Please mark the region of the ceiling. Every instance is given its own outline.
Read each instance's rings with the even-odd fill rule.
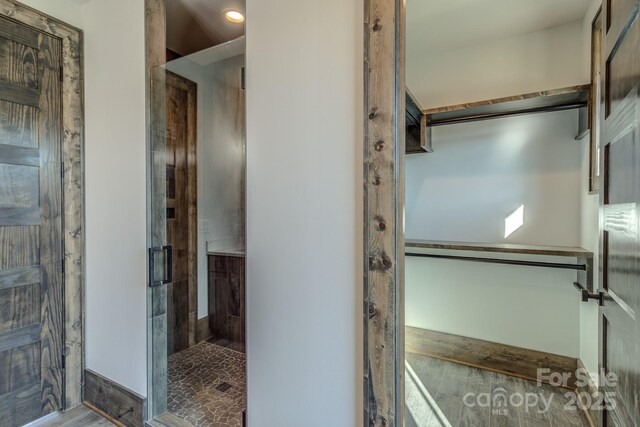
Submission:
[[[461,48],[542,30],[582,19],[590,4],[591,0],[406,0],[407,7],[406,20],[408,54],[423,53]]]
[[[244,35],[244,24],[231,23],[225,19],[224,14],[228,9],[238,10],[245,14],[245,0],[166,0],[167,14],[167,48],[184,56],[237,38]]]

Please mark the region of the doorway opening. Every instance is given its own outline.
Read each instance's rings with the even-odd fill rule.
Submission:
[[[243,427],[246,404],[245,311],[245,90],[244,83],[245,49],[244,26],[234,14],[234,22],[224,16],[229,10],[214,0],[203,11],[201,2],[177,0],[153,2],[154,13],[147,23],[148,33],[154,31],[153,22],[158,19],[164,36],[151,42],[160,53],[150,63],[150,199],[150,335],[149,358],[150,378],[148,419],[159,425]],[[244,2],[239,2],[232,10],[244,15]],[[202,20],[214,14],[218,18]]]
[[[453,5],[435,1],[406,2],[406,69],[405,248],[404,352],[405,426],[442,425],[589,425],[595,421],[593,400],[598,386],[598,304],[599,196],[593,184],[598,173],[591,147],[597,143],[598,124],[594,114],[599,84],[598,71],[589,69],[601,22],[596,18],[600,5],[589,0],[558,2],[510,2],[497,0]]]

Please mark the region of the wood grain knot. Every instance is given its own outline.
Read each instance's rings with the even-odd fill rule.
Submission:
[[[376,229],[379,231],[385,231],[386,229],[386,222],[382,217],[378,216],[374,219],[377,223],[376,225]]]
[[[387,255],[383,255],[382,260],[382,265],[384,270],[387,270],[391,268],[393,264],[391,260]]]
[[[373,108],[368,116],[370,120],[373,120],[377,115],[377,108]]]
[[[372,183],[374,184],[372,185],[379,186],[381,183],[381,177],[379,175],[375,175]]]
[[[382,26],[380,23],[380,19],[376,19],[372,28],[374,32],[379,32],[381,30]]]
[[[384,254],[380,258],[372,257],[369,258],[369,269],[373,271],[385,271],[390,269],[393,265],[392,261],[388,255]]]
[[[381,141],[376,142],[374,147],[375,149],[375,151],[379,152],[383,150],[384,148],[384,141],[380,140]]]
[[[368,308],[368,312],[369,316],[370,319],[374,317],[378,314],[378,310],[376,304],[374,303],[370,303]]]

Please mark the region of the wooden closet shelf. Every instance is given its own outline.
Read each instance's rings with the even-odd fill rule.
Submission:
[[[542,112],[557,111],[587,107],[591,85],[587,84],[551,90],[468,103],[423,110],[427,126],[435,126],[483,120],[518,115]]]

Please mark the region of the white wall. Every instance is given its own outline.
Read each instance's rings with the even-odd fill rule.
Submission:
[[[82,16],[81,7],[86,1],[80,0],[20,0],[20,2],[26,5],[81,29],[84,27]]]
[[[143,0],[92,0],[81,9],[85,34],[86,199],[87,258],[86,311],[86,363],[87,367],[141,394],[146,395],[146,300],[146,177],[144,4]]]
[[[453,334],[572,357],[579,357],[579,297],[572,284],[577,277],[574,271],[528,267],[406,257],[406,290],[405,307],[406,325]],[[576,259],[566,258],[523,256],[502,256],[506,258],[551,262],[575,263]],[[437,251],[438,254],[448,253],[459,256],[488,256],[484,253],[449,251]]]
[[[574,139],[577,132],[577,111],[567,111],[515,117],[433,128],[434,153],[406,156],[406,236],[411,239],[568,246],[580,246],[581,168],[582,144]],[[406,293],[405,312],[407,325],[574,357],[579,355],[579,300],[572,284],[576,277],[575,272],[528,267],[482,264],[406,257]],[[525,205],[524,225],[505,240],[504,235],[504,219],[520,205]],[[543,257],[546,262],[576,262],[575,259],[555,260]],[[487,256],[465,252],[465,256]]]
[[[323,426],[350,427],[362,425],[362,288],[362,170],[363,2],[338,0],[247,0],[247,36],[248,204],[247,256],[248,316],[248,416],[250,425],[273,426]]]
[[[211,110],[211,116],[207,118],[209,132],[204,135],[208,141],[203,147],[202,160],[203,178],[202,219],[208,221],[209,229],[206,236],[212,250],[238,249],[243,251],[245,244],[245,147],[245,112],[244,95],[241,89],[241,69],[245,63],[244,55],[238,55],[211,64],[208,68],[211,89],[208,99]]]
[[[431,108],[569,86],[589,82],[589,77],[583,73],[582,22],[578,21],[546,30],[465,48],[440,52],[417,58],[407,57],[407,86],[421,103],[423,108]]]
[[[565,246],[580,246],[581,143],[574,140],[577,130],[577,110],[505,118],[487,121],[437,127],[432,130],[434,153],[406,156],[406,234],[408,239],[442,240],[493,243],[514,243]],[[524,225],[508,237],[504,239],[505,217],[524,204]]]

